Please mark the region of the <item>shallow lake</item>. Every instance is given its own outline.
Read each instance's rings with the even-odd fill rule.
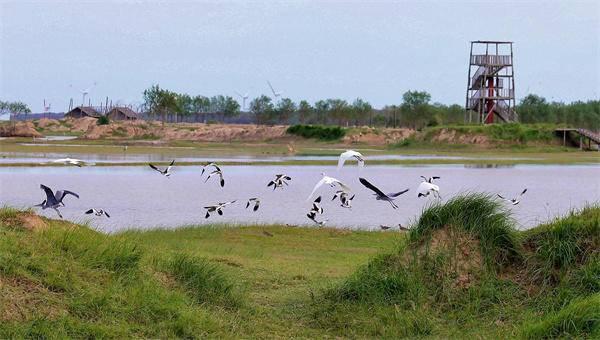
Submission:
[[[175,227],[194,224],[217,223],[252,223],[313,224],[306,216],[311,204],[307,197],[324,172],[348,184],[356,194],[351,210],[340,207],[338,201],[330,201],[336,189],[324,186],[315,195],[323,195],[325,213],[319,218],[327,219],[330,226],[378,230],[380,225],[406,225],[417,219],[423,208],[436,200],[432,198],[417,198],[416,189],[420,182],[420,176],[441,176],[439,182],[443,201],[463,192],[487,192],[512,197],[524,189],[529,189],[520,204],[515,206],[507,205],[512,212],[520,228],[528,228],[586,204],[600,201],[600,166],[595,165],[486,167],[458,166],[367,166],[363,170],[351,164],[338,172],[335,167],[319,166],[231,166],[223,167],[227,185],[222,189],[212,177],[206,184],[198,166],[174,167],[172,178],[165,178],[146,166],[87,167],[0,167],[0,203],[18,207],[30,207],[42,201],[44,196],[38,185],[42,183],[54,189],[67,189],[79,193],[81,198],[68,197],[61,211],[65,219],[78,222],[87,222],[92,226],[108,232],[131,228]],[[366,178],[386,192],[398,191],[409,188],[409,192],[396,199],[399,209],[395,210],[386,202],[376,201],[368,190],[359,183],[358,176]],[[203,206],[236,199],[236,203],[225,208],[223,217],[215,214],[206,220]],[[274,191],[266,185],[276,173],[285,173],[293,177],[288,187]],[[111,219],[86,215],[83,212],[92,207],[106,209],[111,215]],[[249,197],[260,197],[262,206],[256,213],[244,207]],[[55,211],[36,209],[40,214],[56,218]]]

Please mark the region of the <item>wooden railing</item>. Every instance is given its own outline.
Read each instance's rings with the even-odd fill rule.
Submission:
[[[478,65],[492,65],[497,66],[512,65],[511,55],[471,55],[471,64]]]

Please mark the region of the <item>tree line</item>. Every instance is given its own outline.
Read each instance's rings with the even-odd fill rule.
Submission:
[[[291,125],[295,124],[355,126],[404,127],[418,129],[428,126],[455,124],[463,124],[465,120],[465,108],[459,104],[448,105],[431,102],[431,95],[425,91],[408,91],[403,94],[401,103],[396,105],[388,105],[380,109],[374,109],[368,101],[358,98],[351,102],[335,98],[320,100],[313,103],[303,100],[296,103],[289,98],[281,98],[277,102],[265,94],[255,98],[248,104],[248,112],[241,112],[240,104],[231,96],[217,95],[209,97],[201,95],[192,96],[184,93],[178,93],[153,85],[143,92],[142,112],[150,119],[175,122],[201,117],[199,121],[215,120],[221,122],[244,115],[257,124],[272,125],[276,124]],[[571,103],[549,102],[542,96],[531,94],[521,99],[516,108],[521,123],[551,123],[600,130],[600,100],[576,101]],[[25,114],[32,112],[23,102],[0,101],[0,113]]]

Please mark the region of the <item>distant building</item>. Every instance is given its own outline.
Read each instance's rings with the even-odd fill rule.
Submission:
[[[64,117],[67,118],[80,118],[87,117],[98,118],[102,115],[92,107],[88,107],[80,106],[74,108],[70,111],[65,114]]]
[[[131,109],[127,107],[115,107],[108,112],[107,115],[110,120],[136,120],[140,118],[140,115]]]

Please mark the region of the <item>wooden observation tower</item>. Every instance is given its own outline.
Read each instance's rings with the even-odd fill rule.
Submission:
[[[512,42],[496,41],[472,41],[470,51],[468,81],[466,95],[466,112],[465,121],[473,122],[475,112],[475,122],[488,124],[496,122],[514,122],[519,120],[515,110],[515,92]]]

